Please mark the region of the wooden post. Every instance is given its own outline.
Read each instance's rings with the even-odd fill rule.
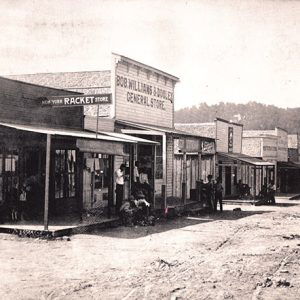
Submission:
[[[49,134],[47,134],[46,151],[46,164],[45,183],[45,192],[44,197],[45,195],[44,204],[44,230],[48,230],[49,220],[49,188],[50,168],[50,162],[51,142],[51,135]]]
[[[198,156],[198,181],[202,180],[201,179],[202,173],[202,143],[203,143],[200,139],[199,141]]]
[[[200,139],[199,141],[198,158],[198,174],[196,183],[197,195],[197,201],[201,202],[201,186],[202,168],[202,153],[203,143]]]
[[[164,214],[166,211],[167,206],[166,195],[166,185],[162,185],[161,187],[161,191],[163,203]]]
[[[254,194],[254,199],[256,196],[256,189],[257,191],[256,186],[256,173],[257,175],[256,171],[256,167],[254,167],[254,190],[253,188]]]
[[[262,189],[264,182],[264,166],[263,166],[259,169],[261,169],[261,173],[260,171],[261,177],[261,187],[260,191]]]
[[[183,174],[182,191],[182,196],[184,205],[186,204],[187,192],[186,186],[187,176],[187,155],[185,151],[184,150],[183,157]]]
[[[155,209],[155,204],[156,206],[155,199],[155,186],[156,170],[156,145],[152,146],[154,147],[154,160],[153,175],[153,209]]]
[[[196,181],[197,198],[197,201],[201,202],[202,199],[201,194],[202,185],[200,180],[198,181]]]
[[[114,198],[115,194],[114,191],[114,156],[110,155],[109,158],[109,179],[108,196],[108,209],[107,214],[108,218],[111,218],[111,212],[114,202]]]

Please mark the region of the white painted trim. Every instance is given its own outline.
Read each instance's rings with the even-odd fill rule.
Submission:
[[[112,106],[110,110],[110,118],[115,118],[116,116],[116,83],[115,85],[116,70],[117,64],[119,60],[117,56],[113,55],[112,54],[111,61],[111,84],[112,102]]]
[[[162,138],[162,146],[163,162],[163,181],[166,186],[167,182],[167,176],[166,172],[167,168],[167,148],[166,141],[167,143],[166,134],[163,133]]]
[[[127,129],[121,129],[122,134],[123,133],[130,134],[134,134],[151,135],[157,135],[162,136],[166,134],[164,132],[149,130],[143,130]]]

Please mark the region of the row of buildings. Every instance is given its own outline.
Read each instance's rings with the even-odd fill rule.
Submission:
[[[197,124],[174,124],[174,88],[179,79],[165,72],[118,54],[112,54],[112,69],[105,71],[50,73],[8,76],[0,78],[0,202],[8,200],[12,187],[17,187],[19,191],[29,182],[39,187],[30,204],[32,209],[48,218],[48,214],[62,214],[72,211],[80,212],[101,207],[110,214],[115,207],[115,171],[123,162],[126,166],[126,174],[133,175],[134,161],[139,161],[142,168],[148,175],[150,183],[155,191],[153,201],[155,205],[167,206],[166,199],[175,198],[194,199],[197,181],[206,180],[208,175],[222,178],[225,189],[225,196],[235,196],[238,179],[250,185],[253,194],[257,195],[264,181],[276,180],[280,191],[287,192],[296,190],[298,178],[291,173],[298,172],[298,136],[289,136],[285,131],[278,128],[273,131],[243,131],[243,125],[216,118],[213,123]],[[132,181],[128,179],[125,183],[125,197],[130,196]],[[288,152],[288,140],[294,148]],[[291,186],[289,176],[295,180],[295,184]]]
[[[240,180],[251,187],[251,192],[254,197],[258,195],[264,183],[275,182],[278,193],[296,193],[300,192],[299,181],[300,183],[299,138],[298,134],[290,134],[285,130],[281,128],[276,128],[273,130],[244,130],[242,124],[236,123],[218,118],[214,122],[208,123],[190,123],[185,124],[175,123],[175,128],[201,135],[214,138],[216,145],[216,153],[215,176],[220,177],[224,186],[224,196],[233,197],[237,195],[237,182]]]

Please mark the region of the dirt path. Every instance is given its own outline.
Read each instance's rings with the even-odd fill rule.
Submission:
[[[161,223],[153,227],[126,228],[122,227],[94,233],[89,235],[80,235],[72,236],[70,241],[59,240],[53,241],[26,239],[4,234],[0,236],[1,266],[2,271],[0,299],[252,299],[299,299],[300,291],[300,232],[299,228],[300,214],[300,200],[289,201],[280,199],[280,205],[267,207],[241,206],[242,212],[231,210],[236,206],[226,205],[224,214],[183,218]]]

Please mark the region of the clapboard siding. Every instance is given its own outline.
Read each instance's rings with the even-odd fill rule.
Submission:
[[[131,65],[127,72],[127,65],[121,62],[119,62],[116,67],[116,118],[119,119],[153,125],[158,125],[173,128],[173,103],[172,101],[137,92],[131,90],[117,85],[117,76],[121,76],[135,80],[167,91],[173,94],[174,92],[173,84],[170,79],[166,80],[161,76],[157,77],[153,72],[148,76],[145,69],[140,69],[138,73],[136,66]],[[127,100],[127,92],[133,92],[148,97],[149,101],[152,98],[163,101],[165,110],[131,102]]]
[[[47,125],[72,128],[78,129],[82,128],[82,117],[83,113],[81,107],[63,108],[42,107],[39,98],[40,97],[60,95],[64,95],[65,91],[56,89],[48,88],[8,79],[4,78],[0,78],[0,107],[1,105],[0,114],[0,120],[13,123],[20,123],[40,125]]]
[[[75,94],[73,92],[84,94],[90,94],[111,93],[111,71],[84,71],[82,72],[70,72],[48,73],[27,74],[6,76],[9,78],[16,80],[20,80],[25,82],[55,88],[68,90],[63,95]],[[95,116],[97,115],[97,105],[85,105],[83,111],[84,115]],[[101,116],[111,116],[112,105],[100,105],[99,114]]]
[[[109,118],[105,118],[99,117],[98,124],[98,131],[103,131],[114,132],[115,125],[115,121],[114,120]],[[96,117],[88,116],[86,115],[84,118],[84,128],[85,130],[89,130],[96,131],[97,123],[97,119]]]
[[[233,127],[233,147],[232,152],[235,153],[241,153],[242,149],[241,150],[242,144],[242,136],[243,128],[241,125],[237,125],[233,123],[221,120],[222,119],[217,119],[216,122],[216,128],[217,152],[228,152],[229,148],[228,141],[228,133],[229,127]]]
[[[166,195],[168,196],[172,196],[173,194],[173,167],[174,151],[174,147],[173,138],[171,135],[167,135],[166,142],[166,186]]]

